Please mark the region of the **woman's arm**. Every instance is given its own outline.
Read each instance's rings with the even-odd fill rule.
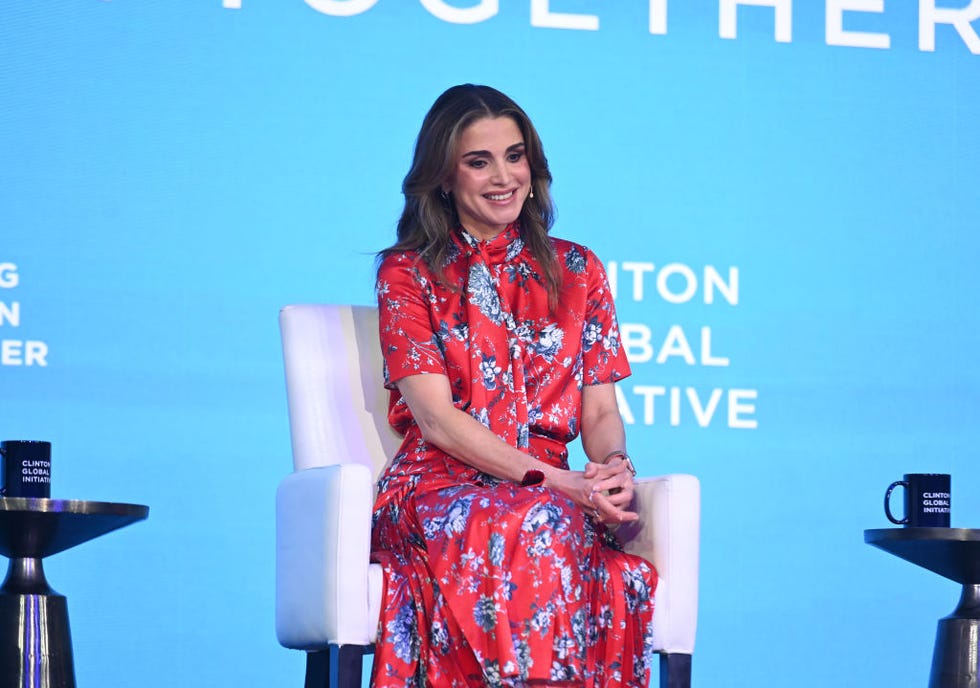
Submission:
[[[582,421],[581,427],[583,448],[592,462],[603,463],[608,455],[615,451],[625,451],[625,431],[615,395],[615,383],[583,386]]]
[[[590,463],[593,471],[566,471],[541,461],[503,441],[473,417],[453,405],[449,380],[442,374],[410,375],[399,380],[396,384],[420,429],[424,439],[459,460],[477,469],[503,479],[520,482],[529,469],[541,471],[545,477],[544,485],[560,490],[589,512],[597,510],[601,520],[614,523],[636,520],[636,514],[623,508],[623,500],[604,496],[601,492],[624,486],[622,476],[611,466],[600,466]]]
[[[477,469],[503,479],[520,482],[528,470],[541,470],[547,477],[553,468],[499,439],[495,434],[466,412],[455,407],[452,402],[450,385],[447,377],[440,374],[421,374],[401,378],[396,384],[420,429],[424,439],[452,456]]]
[[[594,478],[599,491],[592,497],[595,504],[606,502],[618,509],[627,509],[633,500],[633,468],[626,458],[625,432],[616,397],[614,382],[604,384],[588,385],[583,388],[582,439],[584,449],[590,461],[584,472],[586,478]]]

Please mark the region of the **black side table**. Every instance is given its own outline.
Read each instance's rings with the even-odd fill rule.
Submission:
[[[0,553],[10,559],[7,574],[0,590],[0,688],[76,688],[66,598],[49,587],[43,572],[42,559],[147,517],[149,508],[141,505],[73,500],[15,498],[0,498]]]
[[[866,529],[864,533],[865,542],[963,585],[960,603],[949,616],[939,619],[930,677],[929,688],[978,688],[978,656],[980,652],[980,529],[940,528],[912,528]]]

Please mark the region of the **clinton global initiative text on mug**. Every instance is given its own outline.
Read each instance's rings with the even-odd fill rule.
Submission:
[[[905,474],[902,480],[893,482],[888,488],[885,494],[884,504],[886,515],[891,522],[909,527],[950,527],[951,476],[947,474]],[[895,518],[890,507],[891,492],[899,485],[904,486],[904,518],[900,519]]]
[[[51,443],[44,441],[15,441],[9,440],[0,443],[0,453],[3,461],[2,484],[1,494],[5,497],[50,498]]]

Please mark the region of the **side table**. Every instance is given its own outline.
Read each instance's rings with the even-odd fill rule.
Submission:
[[[0,498],[0,554],[9,558],[8,570],[0,591],[0,688],[76,688],[66,598],[51,589],[44,575],[42,559],[148,517],[149,507],[140,505],[74,500],[19,498]]]
[[[863,531],[865,542],[959,583],[963,586],[958,606],[950,615],[939,620],[930,675],[929,688],[978,688],[978,656],[980,652],[980,529],[910,527],[905,528],[871,529]]]

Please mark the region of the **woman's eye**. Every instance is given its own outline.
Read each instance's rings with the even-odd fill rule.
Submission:
[[[519,162],[523,158],[524,154],[523,152],[516,152],[509,154],[508,159],[509,162]]]
[[[476,160],[471,160],[468,164],[470,167],[478,169],[483,168],[486,164],[485,160],[474,159]]]

